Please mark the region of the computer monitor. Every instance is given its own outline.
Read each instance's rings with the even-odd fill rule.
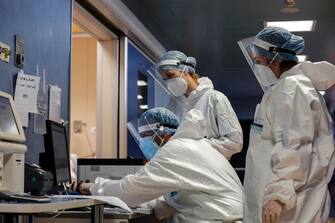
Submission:
[[[54,186],[60,185],[67,182],[71,182],[70,167],[69,153],[66,132],[66,128],[61,124],[54,122],[50,120],[46,120],[46,128],[47,132],[44,136],[45,149],[45,153],[44,157],[42,156],[43,161],[41,166],[49,170],[53,173],[54,177]],[[41,156],[40,158],[40,165],[41,163]]]
[[[4,92],[0,92],[0,140],[16,142],[25,142],[25,137],[19,114],[16,110],[14,104],[14,102],[12,96]]]

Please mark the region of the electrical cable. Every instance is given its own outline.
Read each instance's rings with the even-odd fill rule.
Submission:
[[[57,217],[65,211],[65,209],[64,209],[60,211],[53,216],[49,218],[56,218]]]

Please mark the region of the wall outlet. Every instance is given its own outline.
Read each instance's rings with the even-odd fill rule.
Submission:
[[[10,47],[7,45],[1,42],[0,43],[0,60],[5,61],[3,62],[9,63],[10,59],[11,51],[10,52]]]
[[[96,127],[91,127],[90,130],[91,135],[92,134],[96,134]]]

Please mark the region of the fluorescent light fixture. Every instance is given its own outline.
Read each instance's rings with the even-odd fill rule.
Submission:
[[[315,30],[316,20],[300,20],[296,21],[266,21],[265,23],[265,27],[271,26],[275,26],[284,28],[291,32],[298,32],[313,31]]]
[[[140,105],[140,109],[144,110],[148,109],[148,105]]]
[[[303,62],[307,60],[307,55],[297,55],[298,59],[299,62]]]
[[[147,82],[142,80],[138,80],[137,82],[137,86],[147,86]]]
[[[320,91],[318,92],[322,95],[325,95],[325,91]]]
[[[141,95],[137,95],[137,99],[140,100],[144,99],[143,98],[143,96]]]

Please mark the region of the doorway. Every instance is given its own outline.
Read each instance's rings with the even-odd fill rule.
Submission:
[[[119,37],[101,23],[92,15],[74,1],[73,6],[72,50],[71,86],[70,119],[70,152],[80,158],[117,158],[118,154],[118,114],[119,106],[118,102],[119,94],[119,64],[118,51]]]
[[[96,92],[97,80],[97,40],[86,31],[73,22],[72,29],[72,46],[71,95],[70,136],[71,137],[70,144],[70,151],[80,157],[96,157],[96,124],[97,96]]]

